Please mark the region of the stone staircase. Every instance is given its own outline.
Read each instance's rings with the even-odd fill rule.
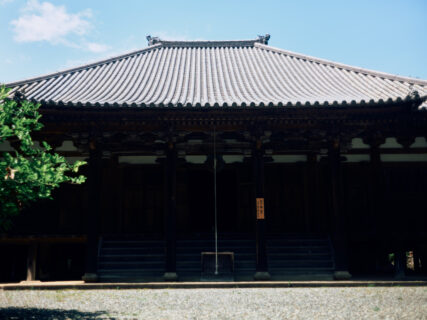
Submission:
[[[149,239],[137,236],[128,236],[124,237],[116,236],[105,237],[101,240],[98,261],[98,271],[99,281],[104,282],[127,282],[150,281],[161,281],[164,273],[165,258],[164,245],[164,241],[159,239]]]
[[[202,235],[190,240],[189,239],[177,240],[177,272],[181,280],[200,280],[201,271],[201,252],[214,252],[214,240],[212,236]],[[243,277],[252,277],[255,271],[255,240],[245,235],[233,234],[221,234],[218,240],[218,252],[234,252],[234,269],[235,281]]]
[[[269,270],[273,280],[279,280],[312,279],[314,280],[319,279],[332,280],[335,266],[334,260],[333,249],[330,239],[327,235],[306,234],[278,234],[276,235],[270,235],[267,240],[267,251]]]
[[[100,281],[107,282],[161,281],[165,270],[165,258],[164,241],[160,239],[152,239],[139,236],[112,236],[101,239],[98,261],[98,273]],[[269,270],[273,280],[306,279],[332,279],[334,268],[333,250],[328,237],[319,235],[285,234],[270,235],[267,240],[267,250]],[[199,281],[201,274],[201,252],[214,252],[214,241],[211,235],[202,234],[189,237],[183,237],[177,240],[177,273],[181,281]],[[220,234],[218,241],[218,251],[228,251],[234,253],[234,280],[240,281],[247,280],[252,280],[255,273],[255,239],[243,234]]]

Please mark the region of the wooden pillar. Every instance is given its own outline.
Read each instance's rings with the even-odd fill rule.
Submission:
[[[82,279],[86,282],[96,282],[98,279],[97,270],[98,248],[98,243],[99,233],[98,226],[101,207],[100,199],[101,187],[102,161],[102,152],[98,145],[97,146],[93,140],[90,144],[89,163],[89,170],[87,179],[88,187],[89,203],[87,215],[87,237],[86,252],[85,273]]]
[[[329,160],[331,187],[330,191],[331,193],[331,209],[332,213],[334,230],[333,235],[333,241],[335,252],[335,269],[334,276],[336,280],[345,280],[351,278],[351,275],[348,271],[347,241],[346,232],[346,224],[344,212],[342,211],[341,204],[341,192],[340,157],[340,144],[338,140],[334,140],[331,146],[330,145],[328,156]]]
[[[381,199],[382,189],[381,191],[382,186],[381,167],[380,152],[378,143],[372,143],[370,151],[371,173],[372,199],[373,209],[375,228],[379,228],[379,223],[378,223],[381,218]],[[375,230],[377,234],[379,230]]]
[[[314,231],[314,226],[316,206],[316,200],[315,196],[317,193],[316,187],[316,183],[317,177],[316,178],[317,156],[315,153],[309,153],[307,156],[307,163],[305,164],[304,171],[304,212],[305,232],[309,233]]]
[[[372,137],[369,142],[371,147],[370,150],[370,187],[371,219],[372,227],[370,231],[374,234],[370,238],[373,242],[371,248],[375,253],[376,267],[377,271],[381,271],[381,258],[384,253],[384,244],[385,238],[383,219],[383,182],[380,152],[379,146],[384,142],[384,139],[380,137]]]
[[[265,222],[264,193],[264,151],[262,148],[261,141],[256,141],[256,147],[253,152],[254,179],[255,183],[255,203],[254,203],[256,210],[256,272],[254,276],[254,280],[269,280],[271,277],[268,271],[268,267],[266,247],[266,227]]]
[[[37,243],[33,242],[31,243],[30,243],[28,248],[27,263],[27,274],[26,281],[35,281],[36,279],[36,271],[37,263],[36,265],[37,259]]]
[[[175,145],[171,142],[169,142],[166,151],[166,159],[164,167],[164,197],[165,204],[164,208],[165,234],[165,248],[166,254],[165,273],[163,277],[165,281],[176,281],[178,278],[176,271],[176,177],[177,155]]]

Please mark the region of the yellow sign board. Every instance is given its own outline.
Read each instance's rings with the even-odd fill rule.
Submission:
[[[261,220],[264,219],[265,219],[264,210],[264,198],[256,198],[256,209],[257,219]]]

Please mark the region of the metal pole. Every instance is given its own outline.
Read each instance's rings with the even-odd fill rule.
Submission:
[[[218,275],[218,239],[217,220],[217,180],[216,182],[217,174],[216,169],[217,169],[216,148],[216,134],[215,127],[214,125],[213,146],[213,155],[214,159],[213,164],[214,168],[214,205],[215,225],[215,275]]]

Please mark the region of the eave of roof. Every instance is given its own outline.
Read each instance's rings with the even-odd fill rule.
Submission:
[[[285,104],[280,102],[277,104],[269,103],[265,105],[262,101],[259,105],[254,103],[248,104],[244,103],[240,105],[235,103],[231,104],[216,104],[212,105],[208,103],[201,105],[200,103],[194,104],[162,104],[148,104],[142,103],[138,104],[134,103],[130,104],[125,103],[121,104],[115,103],[86,103],[84,104],[79,102],[75,103],[69,102],[67,103],[43,100],[39,101],[30,98],[33,103],[39,103],[45,107],[53,106],[75,108],[88,107],[92,108],[105,109],[116,108],[114,109],[125,108],[150,109],[155,110],[163,109],[164,110],[178,109],[193,110],[206,110],[233,109],[246,110],[275,109],[284,110],[310,108],[314,107],[319,108],[375,108],[380,108],[388,106],[407,104],[411,104],[414,109],[427,103],[427,96],[422,97],[409,95],[402,99],[399,97],[395,99],[390,98],[386,100],[380,99],[376,101],[372,99],[368,101],[363,100],[359,101],[353,100],[349,102],[345,101],[334,101],[330,103],[327,101],[320,103],[317,101],[313,103],[308,102],[304,103],[299,102],[295,103],[289,102]]]

